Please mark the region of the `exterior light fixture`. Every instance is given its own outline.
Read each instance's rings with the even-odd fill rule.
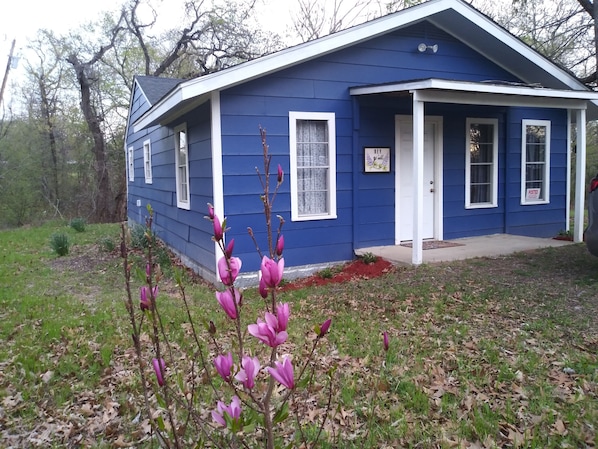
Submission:
[[[431,53],[436,53],[438,50],[438,44],[430,45],[428,45],[424,43],[420,43],[417,48],[420,53],[423,53],[427,51],[427,50],[431,50],[433,52]]]

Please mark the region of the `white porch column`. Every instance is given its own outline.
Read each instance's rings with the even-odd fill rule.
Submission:
[[[586,113],[585,109],[576,110],[576,170],[574,226],[574,242],[583,242],[584,206],[586,183],[585,179],[586,161]]]
[[[412,221],[413,225],[412,248],[412,263],[417,266],[423,262],[423,248],[422,239],[423,217],[423,209],[424,145],[424,102],[419,100],[418,91],[413,91],[413,172],[413,214]]]

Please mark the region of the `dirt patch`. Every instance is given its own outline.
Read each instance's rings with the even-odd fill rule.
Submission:
[[[376,262],[366,263],[361,259],[320,271],[308,277],[294,280],[286,284],[282,287],[282,291],[289,291],[296,290],[308,287],[328,285],[375,278],[383,275],[389,273],[394,270],[394,265],[390,262],[381,258],[377,258]]]

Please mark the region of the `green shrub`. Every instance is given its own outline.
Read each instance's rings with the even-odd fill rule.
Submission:
[[[377,262],[377,256],[370,252],[366,252],[361,256],[363,263],[365,263],[367,265]]]
[[[155,234],[150,231],[147,231],[145,227],[139,224],[135,224],[130,230],[131,240],[130,244],[132,248],[139,249],[147,249],[149,245],[148,237],[146,232],[151,232],[151,238],[154,248],[156,244],[156,238]]]
[[[109,237],[102,237],[98,243],[100,247],[104,252],[108,252],[109,253],[114,251],[116,246],[116,245],[113,239]]]
[[[83,218],[78,217],[80,218],[73,218],[70,222],[70,227],[74,229],[75,231],[80,232],[84,232],[86,227],[86,220]]]
[[[54,252],[59,256],[64,256],[68,254],[70,247],[70,243],[68,235],[64,233],[56,233],[52,235],[50,241],[50,245]]]

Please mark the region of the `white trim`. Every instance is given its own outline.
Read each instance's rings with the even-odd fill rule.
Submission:
[[[312,220],[333,219],[337,219],[336,196],[336,144],[335,113],[331,112],[309,112],[289,111],[289,137],[290,159],[290,178],[291,200],[291,221],[305,221]],[[297,120],[315,120],[326,121],[328,125],[329,147],[328,145],[329,157],[328,202],[329,206],[329,210],[327,214],[311,215],[300,215],[298,207],[297,157],[296,124]]]
[[[508,71],[529,82],[535,82],[540,78],[545,78],[544,84],[565,87],[589,93],[586,87],[574,77],[547,59],[474,8],[459,0],[432,0],[306,43],[295,46],[215,73],[202,76],[180,84],[133,124],[135,132],[146,127],[171,120],[179,116],[190,105],[180,105],[191,102],[195,105],[200,101],[207,101],[209,92],[225,89],[302,63],[320,56],[366,41],[424,20],[428,20],[437,26],[473,48]],[[481,44],[490,35],[490,43],[483,49]],[[598,97],[592,97],[592,101],[598,102]]]
[[[571,171],[572,141],[572,116],[571,111],[569,108],[567,111],[567,128],[566,132],[567,136],[566,138],[567,158],[566,185],[566,222],[565,229],[567,232],[570,231],[570,216],[571,194]]]
[[[521,134],[522,138],[521,147],[521,188],[520,205],[529,205],[546,204],[550,202],[550,163],[551,141],[551,122],[548,120],[522,119]],[[542,200],[526,200],[526,184],[527,144],[526,139],[528,126],[537,126],[546,128],[546,136],[545,153],[543,183],[544,192],[541,192]]]
[[[216,91],[211,93],[211,126],[212,158],[212,173],[213,203],[214,211],[221,221],[225,218],[224,205],[223,170],[222,151],[221,114],[220,92]],[[217,242],[214,242],[214,253],[215,257],[214,264],[214,272],[217,272],[217,262],[222,256]]]
[[[129,182],[134,182],[134,146],[129,146],[128,148],[127,155],[128,165],[127,163],[128,169],[128,178]]]
[[[465,155],[466,159],[465,180],[465,209],[493,208],[498,206],[498,119],[492,118],[466,118],[466,140]],[[492,177],[491,184],[491,201],[482,203],[471,203],[470,193],[471,195],[471,173],[470,134],[470,128],[472,124],[489,124],[493,125]]]
[[[174,139],[175,161],[175,190],[177,203],[177,207],[186,210],[190,210],[190,200],[189,169],[189,135],[187,129],[186,123],[182,123],[174,128]],[[181,182],[184,181],[180,179],[179,170],[179,156],[180,150],[179,133],[185,132],[186,160],[186,178],[185,180],[187,188],[187,199],[181,199]]]
[[[429,90],[429,95],[441,94],[443,91],[464,93],[504,95],[544,98],[579,100],[585,101],[590,100],[598,101],[598,92],[590,91],[579,91],[555,89],[489,82],[473,82],[431,78],[422,80],[357,87],[350,88],[350,94],[356,96],[400,92],[407,92]]]
[[[151,141],[152,140],[148,139],[143,142],[142,150],[143,148],[143,161],[145,184],[153,184],[152,167],[152,152]]]
[[[583,241],[584,213],[585,196],[586,188],[585,182],[586,168],[586,110],[578,110],[576,113],[576,143],[577,147],[576,156],[576,182],[574,228],[574,242],[579,243]]]

